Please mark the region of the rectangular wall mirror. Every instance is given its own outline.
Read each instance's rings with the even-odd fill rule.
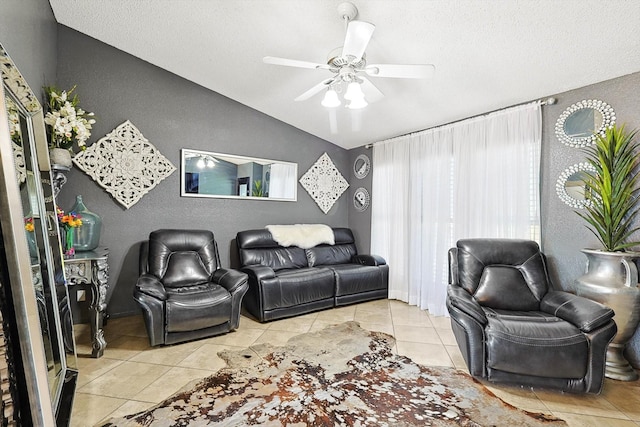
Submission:
[[[217,153],[188,149],[181,149],[181,196],[192,197],[207,197],[281,201],[297,201],[297,163]]]

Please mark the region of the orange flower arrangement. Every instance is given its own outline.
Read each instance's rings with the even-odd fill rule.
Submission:
[[[76,214],[75,212],[70,212],[66,214],[64,212],[61,208],[57,207],[56,208],[58,220],[62,229],[64,229],[65,233],[64,247],[66,255],[75,255],[75,250],[73,246],[74,234],[72,229],[78,227],[82,226],[81,216]]]

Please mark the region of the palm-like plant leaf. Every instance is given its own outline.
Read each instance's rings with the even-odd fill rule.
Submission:
[[[591,173],[586,183],[586,187],[591,197],[591,204],[587,206],[585,214],[578,211],[578,215],[587,221],[589,230],[595,235],[607,251],[621,251],[633,246],[640,244],[640,242],[628,241],[640,227],[633,227],[633,222],[638,210],[636,204],[639,190],[636,186],[637,178],[638,157],[636,153],[640,144],[634,140],[637,130],[627,132],[624,125],[608,128],[603,136],[599,134],[595,144],[584,149],[589,164],[594,167],[595,172]]]

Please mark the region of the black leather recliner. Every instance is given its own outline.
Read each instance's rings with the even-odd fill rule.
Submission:
[[[594,301],[566,292],[553,290],[548,274],[545,258],[536,242],[524,240],[498,239],[465,239],[457,242],[457,247],[449,250],[449,284],[446,304],[450,314],[453,332],[471,375],[494,382],[508,382],[522,385],[552,388],[570,392],[599,393],[603,387],[606,348],[617,332],[612,310]]]
[[[247,275],[238,271],[221,268],[217,246],[212,232],[204,230],[176,230],[164,229],[151,232],[148,241],[142,243],[140,253],[140,274],[134,290],[134,297],[143,310],[145,323],[151,346],[176,343],[224,333],[237,329],[239,325],[242,298],[248,289]]]

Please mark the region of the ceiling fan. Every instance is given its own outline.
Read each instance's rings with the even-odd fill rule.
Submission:
[[[334,75],[322,81],[297,97],[294,101],[305,101],[325,89],[327,89],[321,105],[332,108],[342,105],[338,95],[346,85],[346,90],[343,97],[347,102],[346,107],[353,109],[363,108],[370,103],[380,100],[384,95],[367,77],[413,78],[417,79],[428,78],[432,76],[435,69],[433,64],[414,64],[410,65],[392,64],[367,64],[365,51],[375,29],[374,25],[365,21],[354,20],[358,13],[356,6],[346,1],[338,6],[338,14],[345,22],[347,27],[344,45],[340,48],[335,49],[330,53],[326,64],[268,56],[263,58],[264,63],[278,65],[302,68],[328,70]]]

